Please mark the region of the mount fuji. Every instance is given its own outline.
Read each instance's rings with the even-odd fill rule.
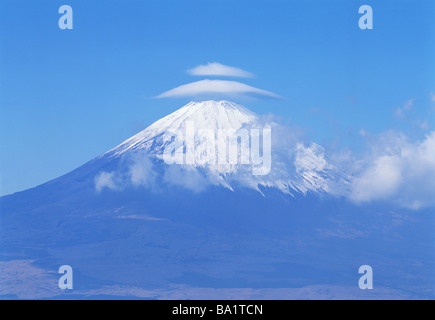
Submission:
[[[76,298],[80,299],[111,298],[190,299],[284,299],[303,298],[374,299],[433,298],[435,285],[433,215],[430,209],[414,211],[381,203],[355,204],[340,195],[351,178],[330,163],[321,145],[304,141],[289,129],[236,103],[225,101],[190,102],[119,145],[67,174],[31,189],[0,197],[0,298]],[[58,271],[60,265],[70,265],[74,272],[74,288],[69,290],[58,289]],[[358,286],[360,265],[371,265],[374,276],[374,290],[361,290]],[[231,154],[229,140],[235,134],[238,148]],[[253,163],[252,149],[258,148],[260,162]],[[265,170],[253,175],[253,167],[264,166]],[[270,149],[270,168],[267,167],[268,146]],[[168,163],[168,158],[181,160]]]
[[[323,150],[320,146],[313,143],[306,145],[294,142],[285,128],[252,112],[241,105],[228,101],[204,101],[200,102],[191,102],[173,113],[159,120],[144,130],[102,155],[99,159],[125,159],[149,157],[162,160],[166,149],[171,149],[169,145],[174,144],[173,149],[181,148],[183,154],[187,154],[186,149],[190,129],[192,152],[192,161],[179,168],[186,176],[195,177],[204,176],[208,184],[220,185],[232,190],[236,186],[252,188],[257,190],[261,187],[275,188],[287,193],[301,193],[305,194],[310,191],[328,191],[330,182],[338,178],[338,174],[333,172],[332,167],[325,159]],[[269,128],[273,133],[270,141],[272,152],[270,161],[274,163],[273,170],[269,170],[264,174],[252,174],[252,166],[249,157],[251,150],[253,138],[249,141],[250,130],[262,131],[258,128]],[[229,162],[229,141],[240,132],[244,132],[247,139],[245,143],[234,141],[240,150],[236,150],[237,161]],[[244,138],[243,134],[239,134],[239,139]],[[266,150],[261,150],[264,158]],[[185,180],[182,185],[187,185]]]

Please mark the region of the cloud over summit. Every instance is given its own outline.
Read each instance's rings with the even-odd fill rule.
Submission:
[[[212,95],[215,99],[215,96],[231,97],[250,96],[272,98],[282,98],[273,92],[251,86],[237,81],[231,80],[205,79],[185,84],[164,92],[155,97],[158,98],[183,97],[192,97]],[[188,74],[196,76],[219,76],[236,77],[251,78],[255,75],[239,68],[224,65],[217,62],[213,62],[205,65],[200,65],[187,71]]]
[[[214,63],[209,63],[205,65],[200,65],[192,69],[188,70],[189,74],[197,76],[223,76],[234,77],[251,78],[255,75],[251,73],[238,68],[224,65],[217,62],[212,62]]]
[[[273,98],[280,98],[280,96],[272,92],[250,86],[246,84],[235,81],[223,80],[213,80],[205,79],[176,87],[157,96],[157,98],[180,97],[188,97],[209,94],[218,94],[241,95],[252,95]]]

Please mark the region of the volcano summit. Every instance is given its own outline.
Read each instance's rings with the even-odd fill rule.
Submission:
[[[397,298],[412,297],[433,298],[434,260],[433,214],[430,209],[422,209],[417,216],[412,211],[383,204],[357,205],[338,195],[337,186],[346,185],[349,179],[329,162],[322,147],[314,143],[303,142],[288,129],[235,103],[227,101],[205,101],[190,103],[158,121],[118,146],[65,175],[34,188],[0,198],[1,212],[0,297],[27,298],[95,298],[104,297],[201,299],[206,298]],[[69,265],[74,271],[74,290],[59,290],[57,272],[60,265]],[[375,276],[375,289],[362,291],[358,287],[360,265],[371,265]],[[263,168],[255,175],[254,168]]]

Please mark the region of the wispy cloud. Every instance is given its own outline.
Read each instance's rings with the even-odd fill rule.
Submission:
[[[412,109],[414,104],[415,99],[410,99],[406,101],[403,106],[396,109],[395,111],[395,115],[400,118],[406,118],[406,113]]]
[[[195,96],[209,94],[245,95],[250,95],[274,98],[281,98],[280,96],[272,92],[247,85],[236,81],[218,80],[212,80],[206,79],[179,86],[161,94],[156,98]]]
[[[135,186],[152,186],[155,180],[156,174],[154,170],[152,161],[147,157],[136,157],[133,163],[129,169],[131,183]]]
[[[251,78],[255,75],[251,73],[238,68],[224,65],[217,62],[212,62],[214,63],[209,63],[205,65],[200,65],[192,69],[188,70],[189,74],[197,76],[227,76],[234,77]]]
[[[122,169],[109,172],[103,171],[96,175],[94,179],[96,191],[100,193],[105,188],[112,190],[119,191],[123,190],[127,187],[131,186],[138,187],[144,187],[152,189],[155,183],[156,175],[157,175],[152,162],[148,156],[140,156],[133,154],[130,158],[126,159],[127,162]]]
[[[118,189],[114,180],[114,172],[100,172],[95,178],[95,187],[97,191],[97,192],[101,192],[102,189],[107,188],[114,190]]]

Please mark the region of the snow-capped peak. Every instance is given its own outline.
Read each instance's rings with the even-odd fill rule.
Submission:
[[[237,185],[260,190],[259,186],[275,188],[287,193],[315,191],[329,191],[330,166],[325,159],[322,147],[313,143],[305,144],[299,141],[293,142],[293,138],[286,135],[288,131],[281,126],[273,122],[264,123],[261,117],[235,102],[223,101],[210,101],[192,102],[156,122],[137,134],[106,153],[102,157],[126,157],[135,154],[151,156],[168,164],[182,164],[167,170],[182,170],[186,176],[190,174],[201,175],[209,183],[232,189]],[[168,155],[182,161],[175,161],[169,163],[167,159]],[[235,142],[236,148],[229,146]],[[172,156],[178,153],[181,157]]]
[[[129,139],[125,141],[108,153],[115,155],[120,155],[128,151],[141,151],[152,154],[161,155],[165,147],[176,138],[182,140],[179,136],[179,132],[184,132],[188,123],[194,124],[196,134],[200,130],[208,129],[216,132],[219,130],[232,130],[237,131],[244,125],[255,121],[259,118],[256,114],[239,104],[225,100],[217,101],[209,100],[211,101],[191,102],[165,117],[155,122],[145,129]]]

